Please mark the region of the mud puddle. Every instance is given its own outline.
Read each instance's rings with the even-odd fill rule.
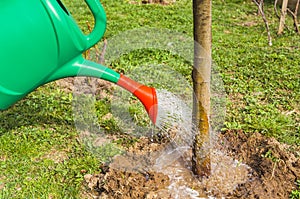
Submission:
[[[300,178],[300,160],[291,149],[289,146],[282,144],[271,138],[267,138],[258,133],[249,136],[241,132],[227,132],[221,135],[220,140],[222,144],[221,148],[212,151],[212,159],[213,173],[210,178],[199,181],[190,171],[190,152],[187,151],[183,156],[165,167],[161,167],[157,168],[156,160],[162,149],[168,143],[153,143],[147,138],[143,137],[134,145],[128,148],[128,152],[126,155],[118,156],[108,165],[101,165],[102,173],[96,174],[87,174],[85,178],[83,198],[150,198],[173,199],[189,198],[193,199],[202,198],[288,198],[291,191],[296,188],[295,181]]]

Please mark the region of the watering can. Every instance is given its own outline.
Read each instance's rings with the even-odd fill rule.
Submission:
[[[67,77],[78,76],[89,76],[103,79],[116,84],[127,90],[137,97],[143,104],[152,122],[155,123],[157,114],[157,99],[155,89],[139,83],[100,64],[87,60],[82,57],[82,53],[96,44],[102,37],[106,28],[106,16],[103,8],[99,0],[85,0],[95,19],[95,25],[93,31],[87,35],[82,32],[69,12],[60,0],[1,0],[0,3],[0,67],[0,110],[5,110],[41,85],[45,84],[52,81]]]

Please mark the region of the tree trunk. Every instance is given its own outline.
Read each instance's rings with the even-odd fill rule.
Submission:
[[[209,122],[210,108],[210,86],[211,64],[211,42],[212,38],[211,31],[211,0],[193,0],[194,28],[194,38],[195,42],[194,51],[194,66],[192,74],[193,80],[194,93],[194,97],[193,118],[194,129],[196,133],[193,148],[193,172],[200,177],[209,176],[211,172],[210,149],[210,126]]]
[[[282,5],[280,18],[280,22],[278,31],[278,35],[282,34],[284,27],[285,23],[285,19],[287,12],[287,10],[288,0],[283,0]]]

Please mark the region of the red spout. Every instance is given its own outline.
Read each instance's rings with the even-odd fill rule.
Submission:
[[[134,95],[141,101],[145,108],[151,120],[154,124],[156,123],[158,106],[157,105],[157,99],[156,92],[155,88],[149,87],[139,83],[121,74],[120,78],[116,84],[124,88],[130,92]]]

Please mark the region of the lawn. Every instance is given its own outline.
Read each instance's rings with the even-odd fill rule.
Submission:
[[[272,5],[265,3],[266,15],[269,21],[273,40],[273,46],[268,46],[266,30],[260,16],[257,16],[257,7],[250,1],[234,0],[236,1],[216,0],[213,4],[213,65],[219,72],[224,83],[224,87],[227,97],[227,106],[226,119],[221,131],[241,130],[249,134],[258,132],[287,144],[300,146],[300,70],[299,37],[291,29],[280,36],[276,35],[278,20],[274,15]],[[81,143],[75,126],[72,108],[73,93],[67,92],[53,82],[39,88],[9,109],[0,113],[0,198],[80,198],[82,181],[85,174],[99,172],[100,160]],[[108,19],[107,30],[104,37],[108,39],[132,29],[147,28],[167,29],[178,32],[189,38],[193,36],[192,7],[191,1],[181,0],[170,6],[131,4],[126,0],[102,0]],[[162,64],[170,66],[178,73],[191,85],[191,73],[192,67],[181,57],[164,50],[150,49],[135,50],[116,59],[109,65],[115,70],[126,74],[136,70],[145,63],[158,65]],[[108,133],[119,133],[123,130],[117,127],[113,117],[108,119],[102,118],[111,112],[111,98],[97,100],[96,109],[100,126]],[[82,0],[64,0],[65,4],[85,33],[89,32],[86,20],[92,25],[93,21]],[[137,121],[145,124],[143,113],[139,113]],[[159,82],[153,82],[149,85],[159,86]]]

